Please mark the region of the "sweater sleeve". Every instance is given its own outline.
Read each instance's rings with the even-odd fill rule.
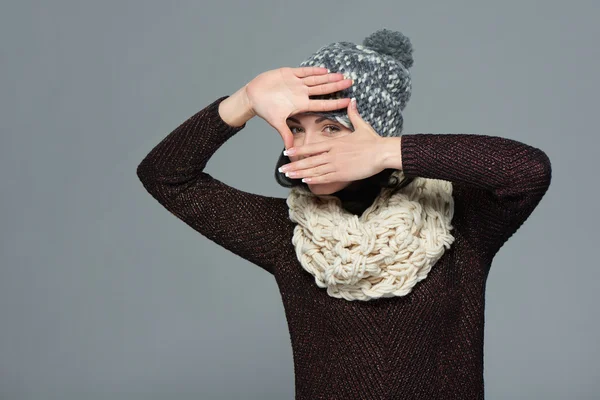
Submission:
[[[246,126],[232,127],[223,120],[218,111],[218,106],[227,96],[222,96],[183,122],[152,149],[137,167],[137,175],[145,188],[158,202],[173,214],[192,228],[210,240],[273,274],[276,261],[281,255],[282,246],[286,245],[288,224],[288,210],[285,199],[259,195],[239,190],[220,181],[204,171],[208,160],[224,142]]]
[[[406,176],[440,179],[453,182],[454,191],[461,195],[458,204],[454,202],[460,212],[465,234],[485,252],[486,260],[490,263],[497,252],[527,219],[536,207],[548,189],[551,181],[551,164],[549,158],[542,150],[517,141],[496,136],[469,134],[432,134],[419,133],[401,135],[402,168]]]

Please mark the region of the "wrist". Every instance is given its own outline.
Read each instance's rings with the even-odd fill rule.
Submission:
[[[401,140],[401,136],[399,137],[382,137],[381,144],[381,161],[383,169],[393,169],[402,170],[402,159]]]
[[[219,113],[224,122],[233,127],[239,127],[244,125],[249,120],[255,116],[254,110],[252,108],[246,92],[246,85],[222,101],[219,105]]]
[[[247,92],[247,88],[248,84],[246,84],[238,91],[240,96],[242,100],[241,101],[243,104],[243,108],[245,112],[246,116],[247,114],[251,118],[257,115],[248,96]]]

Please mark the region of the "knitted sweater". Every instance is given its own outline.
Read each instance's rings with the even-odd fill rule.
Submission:
[[[314,277],[300,266],[291,241],[295,224],[290,221],[286,199],[249,193],[225,184],[204,171],[208,161],[221,145],[244,127],[230,127],[220,116],[217,105],[228,96],[222,96],[183,122],[152,149],[137,167],[137,175],[148,192],[165,208],[203,236],[261,268],[275,278],[282,299],[289,330],[293,354],[296,400],[339,399],[418,400],[450,399],[471,400],[484,399],[483,356],[485,285],[493,257],[531,214],[548,189],[551,179],[551,164],[547,155],[540,149],[503,137],[469,134],[403,134],[400,141],[404,175],[452,181],[455,209],[452,224],[455,241],[433,267],[426,279],[418,283],[408,295],[367,301],[350,301],[331,297],[315,284]]]

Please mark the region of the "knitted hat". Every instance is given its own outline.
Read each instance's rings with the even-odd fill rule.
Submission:
[[[411,81],[408,69],[413,65],[412,54],[413,50],[410,40],[400,32],[383,28],[366,37],[361,45],[345,41],[333,43],[322,47],[308,58],[301,62],[300,66],[315,66],[328,68],[332,72],[342,73],[348,78],[354,79],[354,84],[348,88],[331,94],[309,96],[312,99],[324,99],[356,97],[358,111],[362,118],[371,125],[378,134],[385,137],[401,135],[403,124],[402,112],[411,94]],[[354,129],[347,115],[347,110],[344,108],[327,112],[306,112],[306,114],[316,114],[336,120],[348,128]]]

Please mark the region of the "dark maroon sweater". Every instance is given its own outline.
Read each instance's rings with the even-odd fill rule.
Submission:
[[[455,210],[452,222],[455,241],[433,267],[426,279],[418,283],[408,295],[367,301],[349,301],[328,296],[326,290],[317,286],[313,276],[300,266],[291,240],[295,224],[289,219],[286,199],[249,193],[225,184],[204,171],[208,161],[221,145],[245,126],[231,128],[218,114],[218,104],[228,96],[216,100],[185,121],[154,147],[138,166],[137,174],[146,189],[161,205],[202,235],[265,270],[275,278],[280,292],[289,329],[294,362],[296,400],[338,399],[423,400],[445,399],[472,400],[484,398],[483,364],[484,310],[486,281],[493,257],[531,214],[548,189],[551,179],[551,164],[547,155],[540,149],[503,137],[469,134],[403,134],[401,141],[402,163],[405,176],[440,179],[452,181]]]

